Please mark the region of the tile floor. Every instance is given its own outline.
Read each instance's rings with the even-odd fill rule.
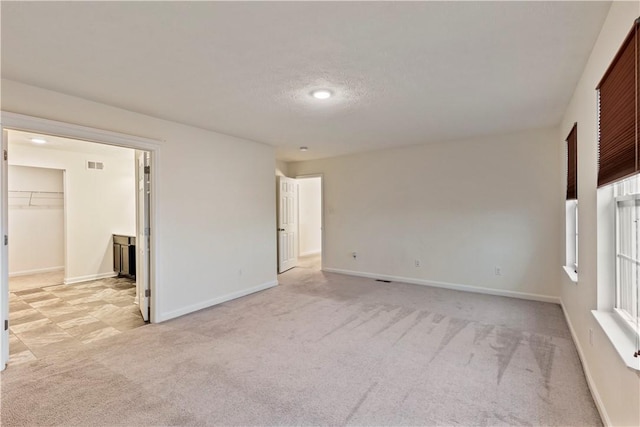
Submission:
[[[64,277],[64,270],[58,270],[56,271],[20,276],[9,277],[9,288],[10,292],[20,291],[29,289],[46,287],[63,283]]]
[[[123,331],[139,327],[145,324],[134,301],[135,295],[135,282],[125,278],[109,278],[73,285],[61,284],[14,291],[10,288],[9,300],[10,352],[10,364],[17,364],[43,357],[55,353],[77,349],[86,344],[118,334]]]

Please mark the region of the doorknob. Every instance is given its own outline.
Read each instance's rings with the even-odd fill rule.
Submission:
[[[284,231],[286,230],[282,228],[278,228],[278,231]]]

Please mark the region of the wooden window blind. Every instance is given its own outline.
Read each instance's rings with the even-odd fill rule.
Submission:
[[[567,145],[567,185],[566,200],[577,200],[577,123],[575,123],[566,139]]]
[[[598,183],[599,187],[616,181],[639,172],[640,163],[638,146],[639,120],[639,110],[640,84],[639,80],[640,70],[640,37],[639,33],[640,17],[635,22],[632,29],[597,87],[599,99],[599,139],[598,146],[599,152]]]

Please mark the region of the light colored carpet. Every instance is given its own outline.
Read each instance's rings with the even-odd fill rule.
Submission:
[[[2,425],[465,425],[547,425],[578,426],[601,425],[560,307],[548,304],[395,283],[385,284],[371,280],[318,272],[312,262],[281,275],[279,287],[160,324],[135,329],[101,341],[78,353],[61,354],[9,368],[2,374]]]

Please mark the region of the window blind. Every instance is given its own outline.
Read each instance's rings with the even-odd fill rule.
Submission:
[[[632,29],[597,87],[599,99],[599,141],[598,145],[599,153],[598,186],[602,186],[624,178],[640,171],[640,163],[638,146],[639,118],[638,104],[640,95],[639,69],[640,65],[639,45],[640,39],[638,32],[640,25],[640,17],[635,22]]]
[[[567,185],[566,200],[577,200],[577,123],[575,123],[566,139],[567,145]]]

